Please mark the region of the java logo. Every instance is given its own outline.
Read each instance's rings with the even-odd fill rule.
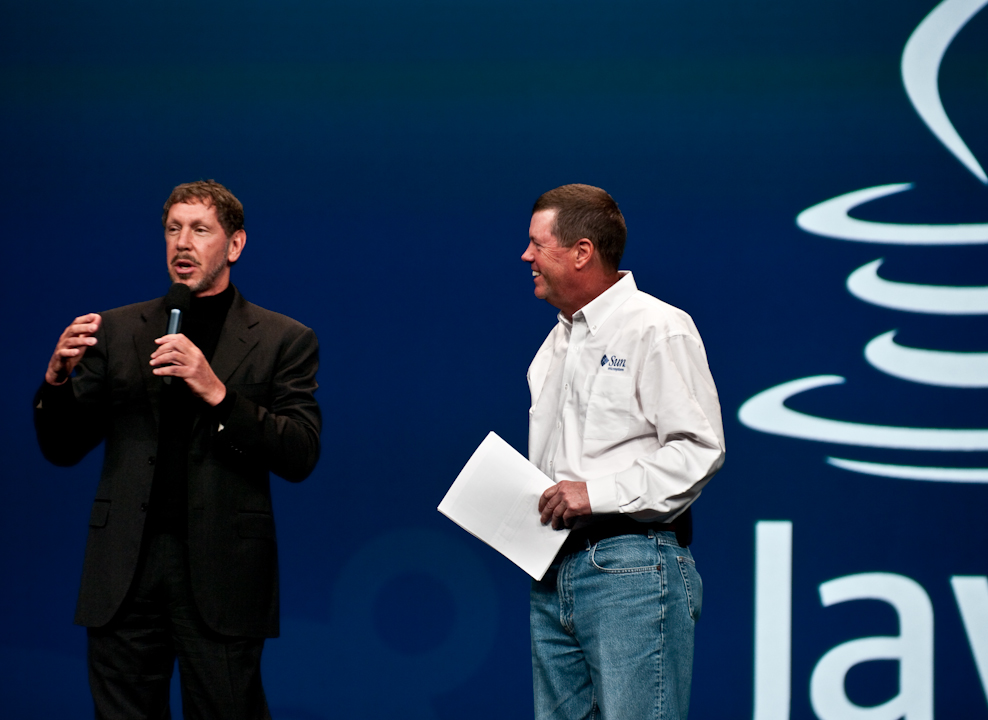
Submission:
[[[846,382],[840,375],[818,375],[792,380],[768,389],[747,400],[739,409],[739,421],[755,430],[794,438],[866,448],[934,454],[917,456],[917,463],[883,463],[850,458],[827,457],[827,463],[848,471],[900,479],[988,484],[988,467],[972,467],[956,454],[988,451],[988,428],[895,426],[844,421],[793,410],[785,404],[791,397]],[[923,122],[944,147],[982,184],[988,185],[988,176],[948,118],[940,97],[939,78],[941,59],[959,31],[988,4],[988,0],[944,0],[919,24],[906,43],[901,60],[901,74],[907,96]],[[910,224],[868,221],[852,217],[849,212],[872,201],[914,189],[911,182],[864,188],[822,202],[798,214],[797,225],[806,232],[836,240],[894,246],[958,247],[988,244],[988,224]],[[944,347],[944,336],[923,341],[941,347],[917,347],[898,343],[894,326],[867,342],[863,353],[868,364],[882,373],[917,385],[968,390],[988,388],[988,338],[982,337],[976,352],[958,352]],[[849,293],[860,301],[911,315],[895,315],[904,322],[917,316],[956,316],[955,324],[973,316],[988,316],[988,286],[963,286],[907,282],[879,274],[884,258],[879,257],[852,271],[845,284]],[[944,456],[962,460],[944,461]]]
[[[605,367],[609,370],[620,372],[626,371],[626,358],[619,358],[613,355],[609,357],[605,354],[601,359],[600,363],[601,367]]]

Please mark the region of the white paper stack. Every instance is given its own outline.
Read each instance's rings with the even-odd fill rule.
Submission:
[[[501,553],[538,581],[542,578],[569,533],[569,529],[557,530],[541,523],[538,505],[542,493],[554,482],[492,431],[472,455],[437,508],[440,512],[463,528]]]

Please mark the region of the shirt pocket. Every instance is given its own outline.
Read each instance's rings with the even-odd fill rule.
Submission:
[[[584,430],[584,440],[616,441],[625,438],[631,419],[630,415],[634,391],[633,378],[621,375],[599,374],[591,376],[589,383],[590,394],[587,406]]]

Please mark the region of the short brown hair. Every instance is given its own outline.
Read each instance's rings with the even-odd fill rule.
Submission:
[[[617,270],[624,250],[627,234],[625,220],[616,202],[606,191],[593,186],[582,184],[568,184],[546,192],[535,203],[531,214],[544,210],[557,210],[552,232],[563,247],[572,247],[579,239],[586,238],[592,241],[605,266],[611,270]]]
[[[201,180],[176,186],[165,203],[162,218],[162,226],[166,225],[170,208],[176,203],[200,203],[215,206],[217,217],[228,238],[236,231],[244,229],[244,213],[242,204],[228,189],[221,184],[213,180]]]

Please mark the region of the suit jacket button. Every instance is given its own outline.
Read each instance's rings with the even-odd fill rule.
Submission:
[[[141,503],[140,507],[140,511],[142,512],[146,512],[148,508],[148,504],[145,502],[146,503]]]
[[[153,466],[155,463],[156,457],[152,455],[148,457],[148,462],[147,460],[148,465]]]

